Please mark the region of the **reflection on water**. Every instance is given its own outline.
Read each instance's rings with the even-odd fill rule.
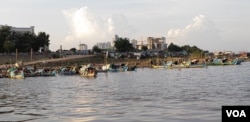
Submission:
[[[99,73],[96,78],[86,78],[78,76],[66,76],[46,77],[28,78],[20,80],[0,79],[0,121],[7,121],[68,121],[74,122],[81,121],[155,121],[190,122],[216,122],[221,121],[221,105],[249,105],[250,95],[250,80],[249,71],[250,63],[244,63],[239,66],[224,66],[212,67],[201,69],[155,69],[142,68],[134,72],[110,73]]]

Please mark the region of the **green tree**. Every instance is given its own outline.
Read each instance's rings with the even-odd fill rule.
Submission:
[[[45,48],[49,47],[50,43],[49,36],[50,38],[49,34],[47,34],[44,32],[39,32],[37,38],[36,39],[36,43],[38,46],[38,51],[40,47],[41,48],[44,50],[45,50]]]
[[[191,54],[196,53],[200,54],[202,51],[202,49],[201,49],[196,46],[192,46],[192,47],[188,45],[185,45],[181,47],[181,48]]]
[[[12,41],[6,40],[4,43],[3,47],[8,53],[9,55],[9,52],[13,50],[14,49],[14,45]]]
[[[48,49],[50,43],[49,36],[49,35],[44,32],[39,32],[38,35],[29,32],[23,33],[16,32],[11,30],[10,26],[6,26],[8,25],[4,26],[1,26],[0,31],[0,53],[4,52],[6,49],[4,48],[4,44],[6,40],[11,40],[14,46],[14,48],[16,48],[21,52],[29,52],[32,47],[33,49],[33,51],[37,51],[41,49],[42,48],[43,50]]]
[[[76,48],[72,48],[69,50],[75,53],[77,50]]]
[[[128,52],[134,50],[134,48],[132,44],[130,43],[128,38],[119,38],[117,39],[119,40],[115,41],[115,45],[114,45],[117,51],[120,52]]]
[[[9,26],[1,26],[0,31],[0,53],[3,53],[5,50],[3,46],[5,41],[8,40],[9,34],[10,36],[11,31]]]
[[[170,45],[168,47],[168,51],[171,52],[178,52],[182,51],[182,48],[179,46],[172,43],[170,43]]]
[[[21,52],[29,52],[32,47],[33,49],[33,51],[37,51],[37,47],[38,45],[36,43],[36,35],[34,33],[26,32],[27,33],[20,34],[20,35],[16,41],[16,48]]]
[[[92,51],[94,52],[101,53],[102,50],[96,45],[94,47],[93,45]]]

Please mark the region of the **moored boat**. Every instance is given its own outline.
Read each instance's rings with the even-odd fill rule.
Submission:
[[[56,76],[56,71],[51,69],[45,68],[41,69],[37,69],[39,70],[35,71],[34,75],[37,76],[45,77],[50,76]]]
[[[162,65],[151,64],[151,67],[154,68],[172,68],[170,67],[174,64],[173,63],[172,61],[168,61],[167,63],[163,63]]]
[[[25,78],[23,70],[21,70],[16,68],[12,68],[8,70],[9,74],[9,78],[14,79],[24,79]]]
[[[76,75],[77,73],[77,68],[76,67],[72,67],[66,66],[68,67],[61,67],[60,71],[59,72],[60,75]]]
[[[132,66],[128,66],[128,70],[126,71],[135,71],[137,67],[137,64],[136,64]]]
[[[127,65],[123,63],[121,64],[116,65],[118,64],[111,64],[109,68],[109,72],[124,72],[128,71],[128,65]]]
[[[241,64],[241,60],[237,59],[239,58],[232,59],[234,60],[230,59],[230,60],[226,58],[221,59],[215,58],[212,63],[212,64],[209,65],[240,65]]]
[[[97,75],[97,71],[94,67],[93,68],[91,64],[87,65],[82,65],[79,71],[80,76],[89,77],[96,77]]]

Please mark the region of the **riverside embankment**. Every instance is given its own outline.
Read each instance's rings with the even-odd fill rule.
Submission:
[[[22,56],[21,61],[20,59],[16,61],[19,62],[22,61],[24,66],[33,66],[35,65],[37,67],[54,67],[78,65],[89,64],[89,63],[93,64],[97,67],[104,65],[106,63],[125,63],[129,65],[133,65],[137,64],[138,67],[148,67],[152,65],[150,64],[151,58],[146,59],[142,59],[138,60],[133,58],[121,59],[110,58],[106,59],[102,56],[90,55],[67,55],[67,56],[62,58],[50,59],[42,57],[36,56],[34,57],[35,61],[30,61],[30,56]],[[3,61],[5,62],[10,59],[7,57],[3,57],[1,56],[0,58],[2,62],[0,65],[0,69],[6,68],[6,67],[14,64],[17,62],[13,60],[16,58],[14,57],[12,57],[12,63],[3,63]]]
[[[78,61],[90,58],[94,56],[95,55],[71,55],[63,58],[51,59],[42,59],[34,61],[31,61],[23,62],[23,65],[33,65],[48,66],[57,65],[61,64],[62,65],[69,62],[74,61]],[[2,64],[1,66],[0,64],[0,68],[3,68],[11,64]],[[0,60],[4,60],[3,58]]]

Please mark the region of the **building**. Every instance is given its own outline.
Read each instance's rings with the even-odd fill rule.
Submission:
[[[27,33],[25,32],[35,33],[34,28],[35,30],[35,26],[25,27],[16,27],[5,25],[6,26],[10,27],[10,30],[13,31],[17,32],[18,33]],[[1,28],[3,25],[0,25]]]
[[[158,38],[152,37],[148,37],[147,40],[147,46],[149,50],[155,50],[159,51],[163,50],[167,48],[166,39],[165,37]]]
[[[112,42],[114,42],[118,40],[119,38],[119,36],[118,35],[114,35],[112,39]]]
[[[112,45],[114,51],[115,49],[115,43],[119,38],[119,36],[118,35],[114,35],[112,39]]]
[[[20,33],[26,33],[27,32],[34,33],[34,29],[35,27],[34,26],[26,27],[20,27],[22,28],[18,27],[14,27],[10,26],[12,32],[13,31]]]
[[[134,40],[130,40],[132,41],[130,42],[136,50],[137,48],[137,40],[133,39]]]
[[[97,45],[100,49],[110,49],[111,47],[111,42],[98,42]]]
[[[88,50],[88,48],[86,44],[80,44],[79,46],[79,50]]]
[[[131,41],[131,43],[135,49],[142,50],[142,47],[145,46],[146,46],[144,41],[143,40],[139,41],[134,39]]]

